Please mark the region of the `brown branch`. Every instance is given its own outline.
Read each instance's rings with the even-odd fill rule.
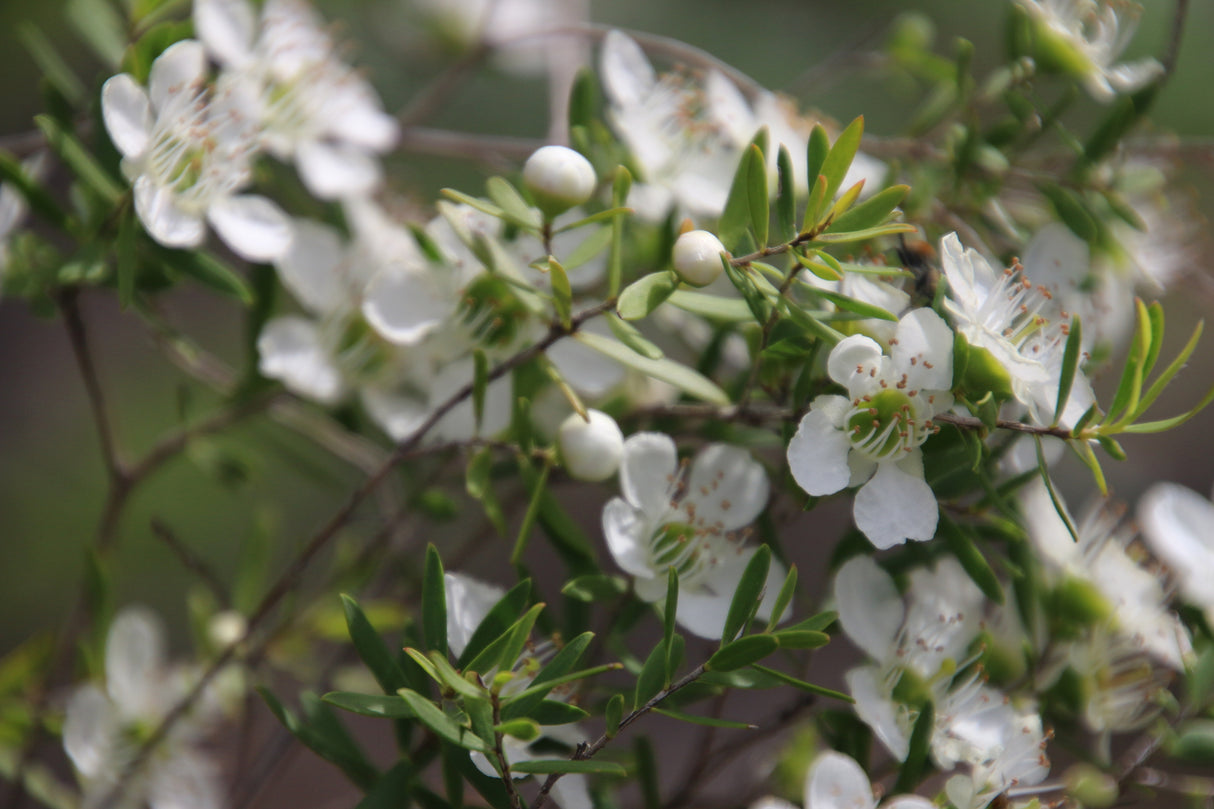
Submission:
[[[62,313],[70,344],[84,384],[91,413],[97,430],[102,452],[102,457],[112,488],[119,488],[124,485],[128,477],[128,472],[121,458],[103,390],[89,343],[86,329],[78,304],[78,289],[66,288],[60,294],[57,302]]]
[[[1173,74],[1178,60],[1182,38],[1189,7],[1189,0],[1177,0],[1167,47],[1162,63],[1164,68],[1165,82]]]
[[[1076,438],[1068,428],[1058,426],[1052,427],[1043,427],[1012,420],[998,419],[995,423],[995,428],[1042,436],[1051,436],[1067,440],[1071,440]],[[966,429],[977,430],[986,430],[986,425],[978,418],[947,413],[943,413],[932,417],[934,422],[949,424]]]
[[[681,678],[652,697],[645,703],[624,717],[619,724],[616,734],[609,736],[605,733],[591,744],[581,743],[569,759],[576,761],[590,759],[604,748],[612,738],[653,709],[670,696],[694,682],[706,672],[704,664],[700,664]],[[551,773],[542,785],[530,809],[540,809],[545,803],[553,786],[562,777],[563,773]]]
[[[474,385],[470,382],[446,399],[409,436],[398,443],[388,458],[353,491],[345,503],[310,539],[272,586],[249,617],[243,636],[225,647],[205,670],[191,688],[166,714],[122,772],[115,784],[97,803],[98,809],[113,809],[121,800],[132,777],[138,773],[176,724],[194,705],[217,675],[235,658],[237,651],[266,620],[275,608],[297,585],[312,561],[342,529],[359,508],[401,462],[414,450],[444,416],[472,395]],[[576,314],[567,326],[555,321],[543,339],[505,360],[487,374],[489,382],[538,356],[558,341],[575,333],[583,323],[612,309],[615,305],[615,299],[609,299]]]
[[[227,589],[222,581],[206,561],[187,545],[159,518],[154,517],[151,521],[151,528],[153,535],[173,551],[185,568],[199,577],[220,603],[225,605],[230,601]]]

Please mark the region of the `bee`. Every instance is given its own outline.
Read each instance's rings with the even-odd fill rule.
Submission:
[[[896,250],[899,259],[905,269],[913,275],[913,294],[929,304],[934,300],[941,272],[936,266],[937,252],[929,242],[915,238],[906,239],[904,234],[899,234],[899,244]]]

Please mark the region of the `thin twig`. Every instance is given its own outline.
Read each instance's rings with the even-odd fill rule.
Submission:
[[[206,561],[187,545],[159,518],[154,517],[151,521],[152,534],[173,551],[186,569],[198,576],[221,604],[227,605],[229,598],[229,594],[223,582]]]

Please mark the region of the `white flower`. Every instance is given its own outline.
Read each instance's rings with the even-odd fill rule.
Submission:
[[[2,283],[10,258],[8,241],[23,222],[28,210],[28,205],[23,195],[8,183],[0,183],[0,281]],[[21,163],[21,170],[32,179],[40,178],[46,168],[48,152],[43,149]]]
[[[867,775],[855,760],[849,756],[833,751],[829,751],[818,756],[807,774],[804,791],[804,809],[876,809],[878,803]],[[883,809],[933,809],[934,805],[928,798],[912,795],[899,795],[882,802]]]
[[[1091,508],[1080,521],[1071,520],[1078,534],[1078,543],[1073,539],[1055,508],[1043,483],[1038,479],[1021,491],[1023,509],[1030,537],[1060,585],[1074,587],[1076,582],[1083,583],[1087,591],[1101,597],[1111,615],[1112,626],[1134,646],[1173,670],[1182,671],[1193,650],[1188,634],[1179,619],[1167,606],[1167,597],[1157,575],[1130,557],[1127,550],[1135,536],[1133,530],[1121,523],[1121,516],[1112,505],[1106,504]]]
[[[1184,599],[1205,611],[1208,621],[1214,625],[1214,546],[1214,505],[1196,492],[1175,483],[1158,483],[1150,488],[1139,502],[1138,517],[1145,538],[1152,551],[1165,563],[1178,584],[1179,590]]]
[[[637,433],[626,440],[619,478],[624,497],[606,503],[602,520],[608,546],[619,567],[634,576],[637,595],[653,603],[665,598],[668,569],[673,568],[679,575],[678,622],[694,635],[720,639],[729,605],[745,567],[756,549],[744,546],[748,527],[766,506],[770,487],[764,470],[744,449],[714,443],[701,450],[689,466],[679,463],[674,443],[666,434]],[[757,614],[769,618],[785,570],[774,560],[768,574],[766,594]]]
[[[1090,95],[1101,103],[1110,101],[1119,93],[1130,93],[1142,88],[1163,75],[1164,68],[1158,61],[1148,58],[1131,63],[1114,64],[1130,42],[1137,26],[1140,10],[1126,3],[1114,3],[1107,0],[1014,0],[1035,22],[1042,55],[1065,71],[1079,77]]]
[[[674,245],[672,253],[672,262],[675,272],[682,281],[696,287],[703,287],[715,281],[724,272],[723,261],[724,246],[714,234],[703,230],[692,230],[680,235]]]
[[[588,481],[602,481],[614,474],[618,468],[623,455],[623,435],[614,419],[605,413],[591,408],[584,419],[579,413],[572,413],[561,425],[558,432],[558,442],[562,461],[569,474],[576,479]]]
[[[225,68],[225,79],[242,86],[254,99],[264,147],[282,159],[294,159],[304,184],[318,197],[329,199],[366,194],[378,185],[382,177],[377,155],[392,148],[398,135],[396,121],[384,112],[377,95],[363,77],[340,59],[338,51],[317,15],[304,0],[266,0],[259,21],[249,0],[200,0],[195,4],[194,21],[200,38],[215,59]]]
[[[84,783],[86,805],[115,787],[148,735],[157,728],[170,709],[188,692],[195,673],[183,668],[167,667],[164,628],[157,616],[142,607],[127,607],[116,616],[108,633],[105,654],[105,686],[87,685],[77,689],[68,702],[63,729],[64,747]],[[192,713],[176,723],[129,790],[126,798],[141,804],[145,801],[154,809],[177,809],[183,805],[198,809],[219,809],[223,804],[223,788],[216,765],[195,748],[219,707],[214,700],[202,700]]]
[[[133,185],[135,209],[148,233],[158,242],[168,247],[189,248],[202,245],[208,221],[227,245],[241,257],[253,261],[270,261],[284,254],[290,245],[290,226],[285,214],[271,201],[261,196],[237,194],[249,183],[256,140],[237,93],[224,91],[212,95],[206,87],[206,60],[201,44],[190,39],[172,44],[153,63],[146,92],[128,73],[111,77],[102,88],[102,112],[107,131],[123,158],[122,169]]]
[[[975,249],[963,249],[955,233],[943,237],[941,244],[943,271],[950,290],[943,303],[958,331],[973,348],[985,350],[1008,374],[1012,394],[1026,409],[1035,424],[1050,424],[1056,405],[1064,351],[1069,329],[1069,317],[1052,298],[1050,291],[1042,286],[1035,286],[1025,278],[1020,264],[997,273]],[[1095,400],[1090,385],[1082,372],[1076,371],[1066,408],[1059,422],[1065,426],[1074,424]]]
[[[849,396],[825,395],[815,398],[789,445],[787,456],[793,478],[807,493],[817,496],[834,493],[848,486],[863,485],[855,497],[854,514],[857,526],[877,548],[887,548],[910,539],[925,540],[933,538],[938,517],[935,496],[923,478],[921,445],[933,431],[932,417],[952,406],[952,333],[940,317],[929,309],[917,309],[900,319],[889,357],[883,353],[880,345],[865,335],[852,335],[839,342],[831,352],[827,367],[830,378],[847,389]]]
[[[494,64],[505,70],[522,75],[543,73],[565,53],[555,55],[554,51],[572,51],[581,63],[585,58],[581,45],[568,36],[542,36],[545,31],[562,28],[579,22],[579,3],[568,0],[413,0],[413,5],[430,19],[442,37],[462,49],[470,49],[481,44],[491,46]]]

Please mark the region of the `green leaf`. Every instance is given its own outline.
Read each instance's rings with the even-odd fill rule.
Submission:
[[[723,648],[745,630],[746,626],[753,617],[761,602],[771,564],[771,552],[769,546],[761,545],[748,562],[733,594],[723,627],[720,648]]]
[[[736,267],[728,260],[722,256],[722,263],[726,276],[742,296],[754,322],[761,323],[767,323],[770,316],[770,306],[759,288],[759,281],[761,277],[753,273],[750,268]]]
[[[1065,507],[1055,491],[1044,456],[1040,435],[1033,434],[1039,473],[1055,510],[1057,514],[1064,524],[1074,543],[1079,544],[1079,535],[1069,516]]]
[[[532,759],[510,764],[513,772],[537,774],[567,773],[612,775],[622,777],[627,776],[627,771],[619,764],[613,762],[589,760],[551,759]]]
[[[272,692],[262,686],[256,689],[280,723],[303,744],[323,758],[338,766],[351,781],[364,789],[368,788],[378,780],[380,774],[366,758],[348,733],[327,708],[315,695],[307,693],[301,694],[301,704],[304,709],[306,720],[285,707]]]
[[[1214,386],[1212,386],[1195,406],[1186,412],[1170,418],[1160,420],[1131,424],[1125,427],[1121,431],[1126,433],[1143,434],[1157,433],[1172,429],[1186,422],[1203,410],[1214,400]]]
[[[1077,236],[1090,244],[1095,243],[1099,234],[1098,219],[1092,212],[1084,200],[1077,192],[1053,183],[1041,183],[1038,188],[1051,203],[1062,222]]]
[[[776,220],[777,226],[776,239],[782,243],[790,242],[797,234],[795,204],[796,206],[795,189],[796,185],[791,158],[787,148],[781,143],[777,158],[777,174],[778,190],[776,204]]]
[[[610,243],[610,228],[605,227],[597,230],[589,236],[571,253],[566,263],[567,267],[579,266],[587,260],[595,255]],[[559,234],[601,222],[609,222],[613,219],[627,217],[633,213],[633,209],[626,207],[612,207],[595,213],[575,221],[554,229],[554,234]],[[574,263],[572,256],[577,253],[591,251],[581,261]],[[593,251],[587,246],[587,242],[597,246]]]
[[[821,174],[825,160],[831,148],[828,134],[822,125],[816,123],[812,128],[807,143],[807,186],[812,188]]]
[[[471,661],[463,668],[480,673],[486,673],[495,669],[499,669],[504,671],[513,669],[530,636],[534,624],[545,605],[539,603],[534,605],[521,617]]]
[[[539,685],[532,685],[510,699],[520,701],[532,698],[536,694],[546,694],[556,687],[568,683],[586,679],[606,672],[620,670],[623,666],[618,663],[609,663],[577,671],[547,680]]]
[[[426,653],[412,647],[405,647],[404,651],[409,658],[447,693],[453,693],[467,699],[479,699],[485,696],[485,689],[465,676],[453,668],[444,655],[437,652]]]
[[[779,623],[794,597],[798,578],[798,570],[796,564],[791,564],[773,606],[772,614],[766,627],[766,632],[771,632]]]
[[[751,664],[754,669],[783,683],[794,687],[805,692],[838,700],[849,703],[854,703],[854,699],[849,695],[807,682],[801,680],[774,669],[756,664]]]
[[[831,626],[838,618],[837,612],[833,611],[824,611],[801,621],[786,628],[782,631],[821,631]]]
[[[679,721],[710,727],[736,729],[755,729],[759,725],[714,717],[693,715],[672,709],[656,708],[652,711]]]
[[[678,281],[672,273],[666,270],[662,270],[644,276],[631,284],[620,294],[617,304],[617,313],[625,320],[636,320],[646,317],[672,294],[678,285]]]
[[[908,754],[899,771],[898,777],[892,791],[896,794],[910,792],[920,784],[927,767],[931,739],[934,728],[934,710],[931,702],[925,702],[921,707],[910,737]]]
[[[352,643],[359,657],[371,672],[385,693],[392,694],[405,685],[407,681],[396,661],[395,655],[389,649],[355,600],[346,594],[341,594],[347,627]]]
[[[1052,424],[1057,425],[1063,414],[1072,388],[1079,361],[1081,349],[1081,323],[1079,315],[1075,314],[1072,319],[1068,336],[1064,351],[1063,361],[1059,381],[1059,389]]]
[[[675,307],[707,319],[725,323],[752,322],[755,318],[745,300],[737,298],[728,298],[706,293],[677,288],[670,296],[668,302]]]
[[[540,725],[547,726],[569,724],[583,720],[589,717],[589,713],[581,708],[559,700],[540,700],[535,707],[528,711],[527,715]]]
[[[470,206],[477,210],[499,219],[506,218],[502,208],[486,200],[466,194],[455,189],[444,188],[440,190],[440,194],[455,202]],[[468,235],[465,227],[462,235],[457,229],[457,234],[465,244],[469,244],[470,236],[467,240],[463,237]],[[447,221],[452,221],[452,217],[446,216]]]
[[[561,593],[573,599],[585,602],[606,601],[615,599],[627,591],[627,581],[617,576],[610,576],[606,574],[585,574],[568,581],[562,588]]]
[[[647,339],[633,326],[613,313],[608,313],[605,318],[614,336],[629,348],[644,357],[655,360],[664,358],[664,352],[658,346]]]
[[[879,306],[837,293],[819,289],[815,289],[813,294],[834,303],[840,310],[851,312],[866,318],[873,318],[893,322],[898,322],[897,316]]]
[[[894,223],[842,233],[822,233],[814,239],[814,243],[840,244],[863,241],[885,236],[896,235],[900,233],[914,233],[916,229],[914,225]]]
[[[599,227],[586,237],[572,250],[566,255],[563,264],[565,270],[575,269],[585,264],[593,259],[609,246],[612,234],[610,227]],[[611,213],[611,211],[601,213]]]
[[[817,631],[789,629],[773,633],[781,648],[788,649],[816,649],[826,645],[830,642],[830,636],[823,632]]]
[[[693,369],[668,359],[655,360],[643,357],[617,341],[587,331],[578,331],[573,338],[624,365],[647,375],[666,382],[692,396],[712,404],[725,405],[730,403],[729,397],[719,386]]]
[[[768,209],[767,178],[765,158],[757,145],[751,144],[740,159],[718,227],[720,241],[730,253],[736,255],[749,252],[755,247],[766,244],[769,214]]]
[[[84,85],[60,55],[38,26],[27,20],[19,25],[17,31],[18,37],[48,82],[73,106],[78,106],[84,99],[86,92]]]
[[[955,522],[941,512],[938,533],[944,539],[946,544],[971,579],[986,596],[997,604],[1004,604],[1004,595],[996,574],[977,547],[973,537],[969,535]]]
[[[834,218],[827,231],[837,233],[866,230],[886,223],[892,212],[903,200],[911,188],[906,185],[896,185],[881,190],[862,202],[857,204]]]
[[[539,672],[526,690],[532,693],[526,698],[512,697],[501,711],[504,719],[530,715],[544,699],[550,691],[543,688],[547,683],[554,687],[558,679],[569,674],[580,659],[593,637],[593,633],[588,631],[575,637]]]
[[[665,680],[666,662],[668,654],[664,642],[659,642],[651,651],[643,665],[636,682],[633,701],[633,710],[639,709],[663,689]]]
[[[1204,327],[1204,321],[1199,321],[1193,331],[1185,345],[1173,360],[1155,380],[1140,398],[1138,409],[1138,415],[1144,413],[1158,397],[1175,376],[1185,365],[1197,346]],[[1150,357],[1152,365],[1155,357]],[[1161,328],[1159,337],[1163,337]]]
[[[401,689],[398,693],[403,698],[418,720],[441,738],[467,750],[487,752],[484,742],[468,728],[457,723],[427,698],[409,689]]]
[[[405,700],[398,695],[372,695],[338,691],[323,695],[324,701],[340,709],[365,716],[394,719],[408,719],[413,717],[414,713]]]
[[[622,278],[622,270],[624,253],[623,244],[623,235],[624,225],[622,217],[614,217],[611,222],[612,236],[608,264],[608,294],[613,297],[619,294]],[[628,196],[632,181],[631,175],[625,167],[617,166],[613,180],[612,193],[612,207],[622,207]]]
[[[825,200],[833,199],[840,188],[858,149],[863,135],[864,119],[860,116],[853,120],[836,139],[822,163],[820,174],[826,178]]]
[[[489,372],[487,356],[483,350],[478,348],[473,351],[474,369],[472,400],[474,415],[475,432],[479,433],[483,420],[485,398],[489,380],[488,376]]]
[[[448,651],[447,624],[448,619],[446,597],[445,574],[440,555],[433,543],[428,543],[425,554],[422,592],[421,599],[421,618],[423,642],[423,648],[428,651],[436,651],[445,656]]]
[[[502,219],[521,228],[534,231],[540,227],[542,220],[540,213],[528,204],[522,196],[509,181],[501,177],[493,176],[486,181],[486,188],[489,198],[502,210]]]
[[[207,253],[201,252],[169,249],[158,245],[153,245],[153,249],[158,259],[176,271],[191,278],[216,291],[235,298],[243,305],[248,306],[254,302],[254,295],[247,282],[239,275],[225,264]]]
[[[488,518],[499,535],[505,536],[506,531],[505,516],[491,486],[492,451],[489,447],[482,447],[469,460],[465,480],[467,493],[482,504]]]
[[[35,123],[42,132],[48,144],[60,157],[83,183],[88,186],[110,205],[116,204],[125,191],[96,160],[74,135],[65,130],[57,120],[47,115],[39,115],[34,118]]]
[[[570,128],[590,126],[597,120],[601,104],[598,86],[598,80],[593,71],[588,68],[582,68],[577,72],[571,85],[568,112],[568,121]]]
[[[109,69],[116,69],[121,64],[127,44],[126,25],[110,3],[105,0],[68,0],[65,11],[65,16],[71,23],[79,36],[85,41]]]
[[[524,579],[513,587],[491,608],[474,631],[456,665],[461,669],[466,669],[469,662],[491,643],[501,636],[515,621],[527,603],[531,585],[529,579]]]
[[[719,648],[704,665],[707,671],[732,671],[753,664],[775,652],[779,647],[779,643],[774,635],[761,634],[742,637]]]
[[[551,467],[550,463],[544,462],[538,476],[532,475],[534,481],[531,485],[531,496],[524,514],[510,559],[512,565],[520,564],[534,527],[539,511],[540,505],[547,488],[547,483]]]
[[[553,295],[553,303],[559,320],[567,331],[571,330],[572,304],[572,291],[568,277],[564,268],[554,257],[549,256],[547,264]]]
[[[665,673],[664,686],[669,686],[673,678],[673,672],[678,662],[673,655],[675,631],[675,623],[678,605],[679,583],[678,573],[673,566],[667,569],[667,591],[664,605],[663,618],[663,645],[665,649]]]
[[[623,714],[625,699],[623,694],[616,693],[609,700],[605,708],[605,735],[609,738],[613,738],[618,731]]]

